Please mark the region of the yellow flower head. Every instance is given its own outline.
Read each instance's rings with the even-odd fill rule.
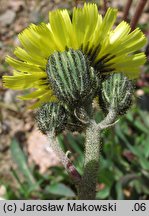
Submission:
[[[41,23],[39,26],[32,24],[21,33],[19,35],[19,39],[23,47],[17,47],[14,52],[18,60],[8,56],[6,60],[9,64],[15,68],[12,76],[4,76],[3,79],[5,87],[18,90],[33,88],[35,91],[19,98],[24,100],[28,100],[37,98],[39,101],[34,104],[34,108],[39,106],[43,103],[51,101],[52,102],[58,101],[57,99],[47,77],[46,68],[49,57],[56,51],[62,52],[69,49],[80,50],[87,56],[92,67],[95,68],[99,75],[117,72],[121,72],[128,76],[131,79],[137,78],[139,74],[139,66],[145,63],[146,58],[143,52],[136,54],[132,54],[146,44],[146,38],[139,28],[136,29],[132,32],[129,24],[123,21],[113,30],[113,26],[117,15],[117,9],[109,8],[104,18],[99,14],[96,4],[84,4],[83,8],[73,8],[72,20],[67,10],[57,10],[49,13],[49,24]]]

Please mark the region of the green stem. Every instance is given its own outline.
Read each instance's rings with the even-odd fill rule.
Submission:
[[[91,120],[91,121],[86,132],[85,154],[84,168],[84,172],[80,183],[78,189],[78,196],[80,200],[92,200],[96,198],[96,184],[99,166],[100,148],[100,135],[102,130],[112,126],[117,122],[115,122],[117,115],[117,113],[112,109],[110,109],[108,114],[103,121],[102,121],[98,124],[93,120]]]
[[[100,142],[100,132],[98,126],[95,121],[91,121],[91,122],[86,132],[86,136],[85,153],[84,172],[79,188],[79,199],[84,200],[90,200],[95,199],[96,191],[96,183],[99,165],[99,160]]]

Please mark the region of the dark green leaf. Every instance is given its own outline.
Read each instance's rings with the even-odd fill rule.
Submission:
[[[34,186],[35,184],[35,180],[27,164],[26,158],[17,140],[15,139],[13,139],[10,147],[13,158],[17,164],[18,166],[18,167],[23,174],[26,178],[26,179],[30,186]]]
[[[110,187],[109,186],[105,186],[103,189],[96,193],[96,199],[105,199],[109,196],[110,192]]]
[[[60,183],[56,183],[54,184],[53,184],[49,186],[46,187],[46,190],[47,192],[52,194],[55,195],[63,196],[68,197],[75,197],[75,193],[70,188],[64,184]]]

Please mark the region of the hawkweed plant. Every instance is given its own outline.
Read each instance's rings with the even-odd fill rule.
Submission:
[[[78,193],[78,199],[95,199],[96,191],[96,180],[99,167],[100,145],[100,135],[103,130],[115,124],[121,116],[125,114],[130,107],[132,102],[133,92],[133,81],[139,76],[140,66],[144,64],[146,60],[145,53],[136,51],[146,44],[146,38],[138,27],[132,32],[130,25],[123,20],[117,27],[113,27],[117,16],[117,9],[109,8],[103,18],[98,12],[96,4],[84,4],[83,8],[74,8],[70,18],[68,10],[57,10],[49,13],[49,24],[43,23],[36,25],[32,24],[22,32],[18,36],[22,46],[15,49],[14,53],[17,59],[7,56],[6,61],[15,69],[12,76],[3,76],[4,86],[15,90],[34,89],[31,93],[19,97],[20,99],[25,100],[37,99],[35,104],[29,108],[36,109],[36,119],[39,129],[48,136],[49,142],[52,148],[56,153],[76,185]],[[63,152],[57,140],[57,136],[65,130],[75,132],[84,133],[86,137],[84,159],[84,171],[82,177],[79,173],[68,156],[68,153]],[[105,118],[98,124],[94,119],[93,101],[98,102],[101,109],[105,114]]]

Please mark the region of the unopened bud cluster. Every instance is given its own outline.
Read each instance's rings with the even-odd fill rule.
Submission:
[[[122,74],[113,74],[109,76],[103,81],[100,80],[99,76],[96,75],[100,73],[100,71],[95,71],[87,57],[79,50],[75,50],[70,49],[63,52],[55,52],[49,57],[46,70],[50,84],[55,94],[59,101],[58,103],[47,103],[40,107],[36,115],[37,122],[40,130],[44,133],[54,130],[55,134],[61,133],[65,129],[72,131],[78,131],[80,132],[86,129],[87,126],[92,115],[92,103],[94,98],[98,96],[100,105],[102,109],[107,114],[111,108],[116,111],[117,115],[121,115],[125,113],[129,108],[131,104],[132,100],[133,86],[131,81],[129,81],[127,77]]]

